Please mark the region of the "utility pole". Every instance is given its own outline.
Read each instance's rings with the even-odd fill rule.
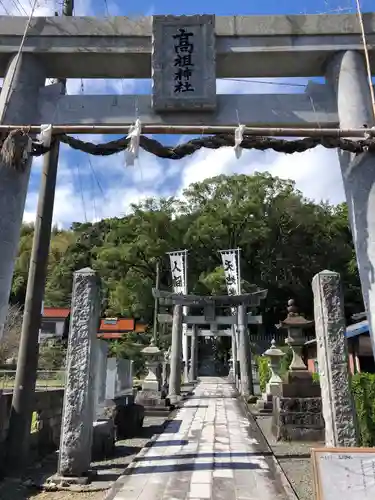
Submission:
[[[59,152],[59,141],[55,141],[51,149],[43,158],[43,169],[39,196],[30,263],[21,335],[10,419],[7,446],[7,466],[11,472],[21,470],[27,462],[29,447],[29,440],[37,372],[39,348],[38,342],[41,319],[41,311],[44,294],[46,274],[49,252]],[[74,0],[64,0],[62,16],[73,16]],[[63,95],[66,90],[66,79],[58,80],[61,85]]]
[[[153,334],[153,339],[156,346],[157,343],[157,339],[158,319],[158,309],[159,302],[157,297],[155,297],[154,306],[154,313]],[[156,263],[156,282],[155,286],[156,290],[159,290],[160,286],[160,266],[159,259]]]

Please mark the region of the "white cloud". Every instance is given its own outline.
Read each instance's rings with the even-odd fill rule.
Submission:
[[[82,168],[80,173],[81,177],[81,188],[77,188],[76,183],[78,173],[74,174],[72,169],[66,166],[60,170],[60,174],[56,189],[53,217],[53,222],[60,227],[68,227],[72,222],[87,221],[93,222],[105,218],[120,216],[128,213],[131,203],[138,203],[147,198],[155,195],[155,190],[150,190],[142,189],[142,187],[128,187],[124,176],[123,182],[114,183],[104,192],[105,198],[101,193],[86,173],[86,181],[83,183]],[[34,191],[28,194],[24,216],[24,222],[35,222],[38,193]]]
[[[296,186],[305,196],[318,202],[322,200],[336,204],[344,201],[344,190],[336,151],[320,147],[301,153],[297,153],[289,155],[270,151],[266,152],[254,151],[243,151],[241,159],[237,160],[232,148],[223,148],[214,151],[202,149],[190,159],[185,161],[179,193],[191,183],[202,181],[207,178],[222,174],[228,175],[238,173],[250,175],[257,171],[262,172],[269,171],[272,175],[285,179],[292,179],[296,182]]]

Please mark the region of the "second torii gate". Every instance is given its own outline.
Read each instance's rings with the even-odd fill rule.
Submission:
[[[246,307],[258,307],[260,303],[267,295],[267,290],[258,290],[252,293],[233,296],[228,295],[220,296],[210,296],[182,295],[160,290],[153,289],[153,296],[159,299],[161,305],[174,305],[173,318],[169,315],[158,315],[161,322],[172,322],[171,365],[169,387],[169,397],[173,400],[179,399],[181,387],[181,360],[182,338],[182,326],[183,322],[193,325],[192,346],[192,375],[196,375],[197,333],[197,325],[208,324],[213,328],[218,324],[232,325],[237,324],[239,333],[238,350],[240,364],[241,386],[241,392],[245,395],[249,395],[252,385],[251,356],[249,338],[247,330],[247,324],[261,324],[261,317],[246,314]],[[182,310],[183,306],[204,308],[204,316],[183,316]],[[216,316],[216,307],[237,307],[237,316]]]

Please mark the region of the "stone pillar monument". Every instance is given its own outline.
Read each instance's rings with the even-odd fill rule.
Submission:
[[[25,161],[21,160],[19,164],[10,164],[0,155],[0,289],[0,342],[2,336],[7,313],[15,260],[17,253],[21,226],[28,187],[31,165],[31,158],[26,155]],[[39,92],[45,84],[45,72],[37,57],[28,53],[21,53],[10,58],[8,69],[4,79],[0,96],[0,123],[5,124],[18,124],[23,125],[35,123],[37,119]],[[19,149],[27,150],[28,137],[16,134],[14,137]]]
[[[241,386],[241,394],[244,396],[249,396],[252,392],[252,378],[251,357],[249,341],[249,336],[246,318],[246,305],[238,305],[238,318],[239,340],[239,352],[240,364]]]
[[[339,151],[339,159],[348,207],[351,230],[354,242],[365,307],[368,315],[373,351],[375,357],[375,274],[373,270],[375,266],[375,253],[373,247],[375,239],[375,220],[374,216],[375,198],[375,153],[369,151],[356,156],[344,151]],[[340,128],[360,128],[364,126],[374,127],[374,119],[365,61],[363,54],[355,51],[344,51],[339,53],[329,62],[327,76],[327,80],[331,83],[337,99]]]
[[[92,269],[86,268],[74,273],[71,317],[67,356],[67,376],[65,388],[58,467],[58,474],[55,478],[63,481],[84,483],[89,481],[89,473],[93,432],[93,428],[95,373],[95,342],[99,324],[100,308],[100,289],[98,277]]]
[[[172,336],[171,355],[170,377],[169,384],[169,398],[172,403],[174,403],[180,399],[181,391],[181,361],[182,339],[182,324],[183,318],[182,309],[182,305],[176,303],[173,310]]]
[[[326,447],[345,447],[358,446],[358,430],[353,399],[350,389],[347,346],[344,334],[346,329],[343,299],[339,274],[325,270],[314,276],[312,283],[314,298],[314,310],[316,330],[317,350],[322,398],[322,407],[325,424],[325,431]]]
[[[312,375],[308,370],[302,359],[302,353],[305,342],[305,335],[304,330],[313,326],[314,322],[307,320],[299,314],[293,300],[288,300],[288,316],[280,325],[288,330],[288,336],[285,341],[293,351],[293,358],[286,376],[286,380],[283,382],[281,395],[273,397],[273,433],[278,440],[287,440],[322,441],[324,437],[324,422],[322,414],[322,405],[319,384],[313,383]]]

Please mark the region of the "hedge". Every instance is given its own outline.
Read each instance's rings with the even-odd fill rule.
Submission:
[[[262,393],[266,390],[266,385],[269,380],[271,376],[270,367],[269,369],[268,362],[268,358],[260,356],[258,356],[257,359],[259,378],[260,389]]]
[[[350,380],[352,392],[356,409],[357,416],[360,435],[360,445],[366,447],[375,447],[375,374],[367,373],[361,373],[351,376]],[[270,371],[268,365],[268,361],[266,357],[259,356],[257,360],[259,373],[260,387],[263,393],[270,376]],[[313,381],[319,384],[319,373],[313,373]],[[285,370],[285,365],[282,367],[281,372]]]
[[[367,373],[359,373],[361,374],[356,374],[351,377],[351,386],[357,413],[358,422],[360,433],[360,442],[361,446],[371,447],[375,447],[375,374]]]
[[[350,377],[351,389],[355,405],[357,416],[360,435],[360,446],[369,447],[375,447],[375,374],[367,373],[359,373]],[[313,380],[317,383],[319,380],[319,376],[317,373],[313,373]]]

